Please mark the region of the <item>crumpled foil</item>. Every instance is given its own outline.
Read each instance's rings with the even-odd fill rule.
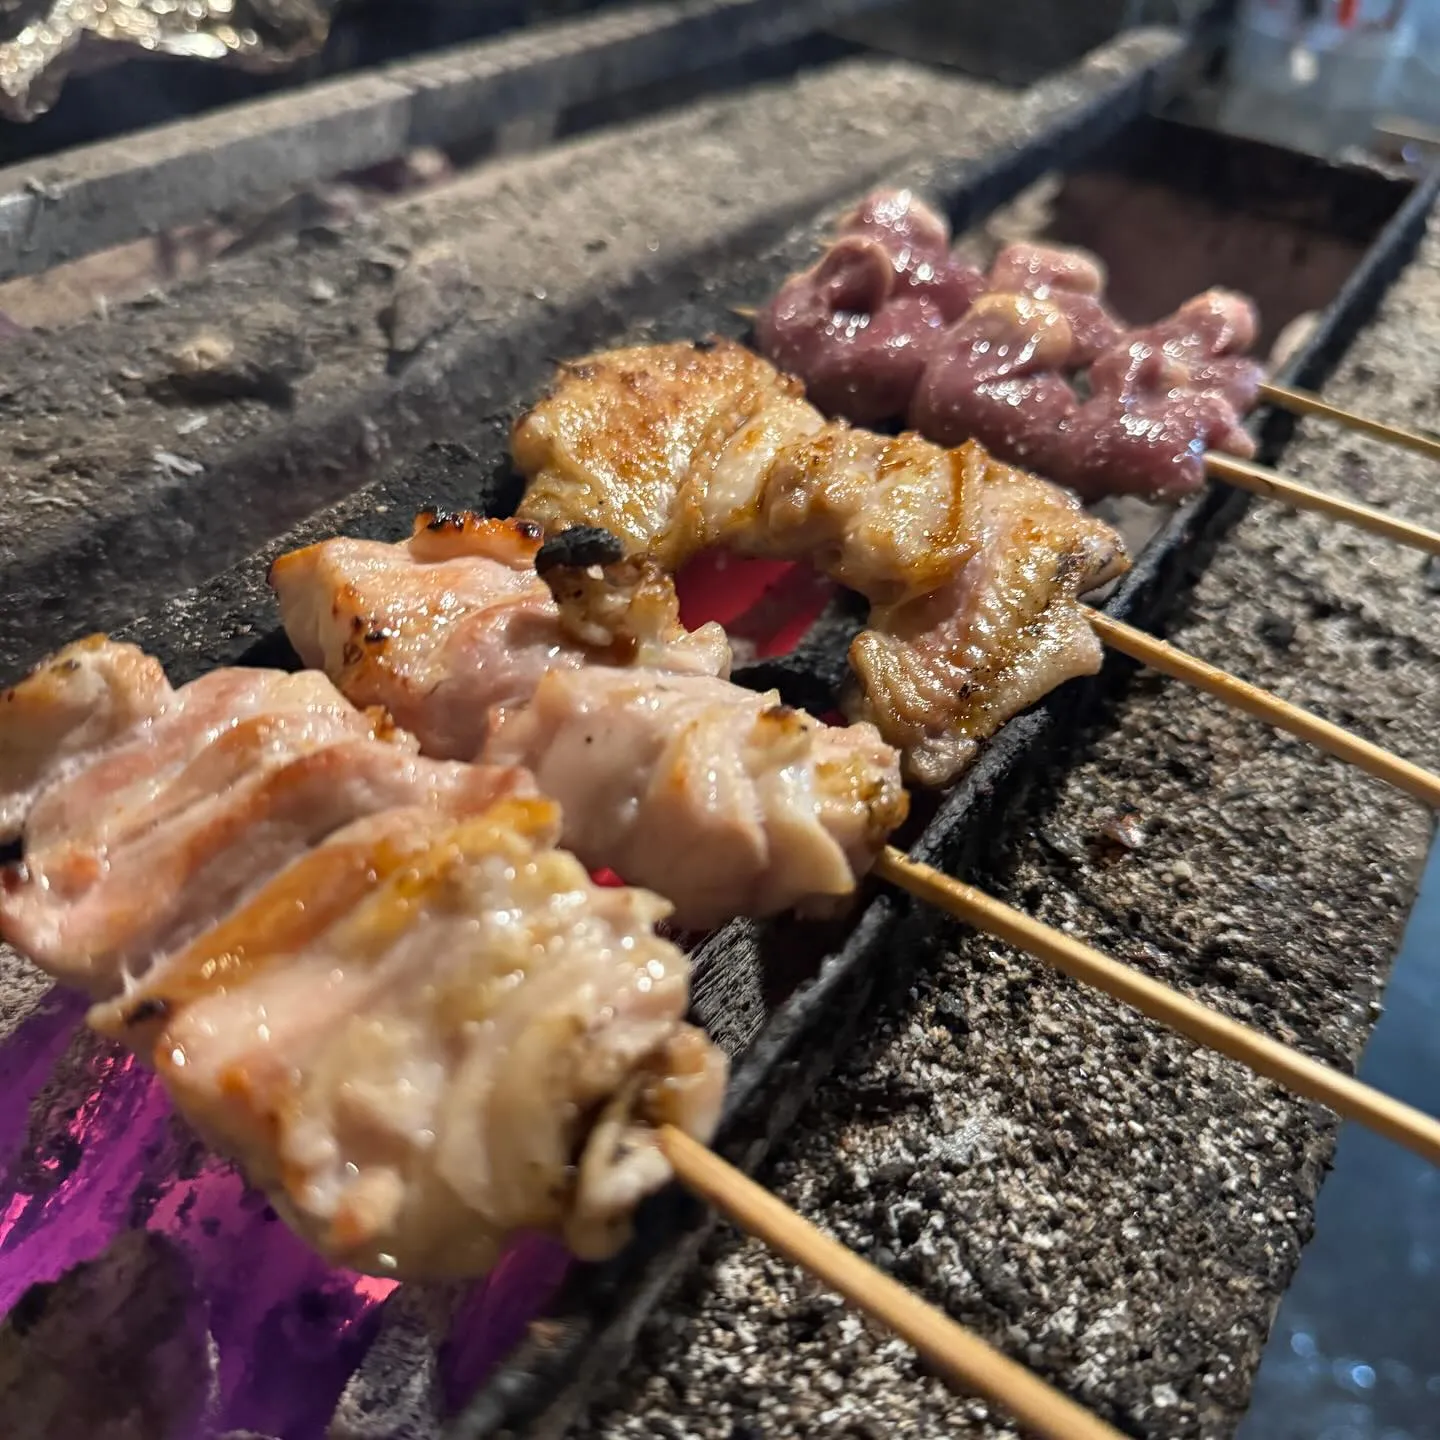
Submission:
[[[321,49],[339,0],[0,0],[0,116],[20,120],[32,119],[52,106],[67,73],[88,63],[103,63],[104,52],[161,54],[233,64],[256,70],[280,69]]]

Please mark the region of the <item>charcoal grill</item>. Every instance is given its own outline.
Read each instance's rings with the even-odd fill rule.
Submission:
[[[752,303],[813,254],[828,221],[881,173],[940,200],[958,231],[974,232],[1043,176],[1067,176],[1051,218],[1058,237],[1107,248],[1087,200],[1120,180],[1133,189],[1179,187],[1218,213],[1243,212],[1324,254],[1309,268],[1317,293],[1275,296],[1270,313],[1324,303],[1322,319],[1284,378],[1316,388],[1414,251],[1440,187],[1211,135],[1154,114],[1196,53],[1155,34],[1135,37],[1007,102],[1023,119],[871,173],[859,159],[849,173],[629,270],[594,259],[599,281],[558,298],[477,295],[413,356],[311,403],[259,412],[205,450],[198,473],[123,473],[110,493],[82,489],[79,525],[7,542],[0,678],[9,679],[56,642],[98,623],[154,652],[178,684],[214,664],[297,664],[275,622],[263,575],[274,553],[339,532],[395,539],[425,502],[508,512],[519,492],[505,457],[508,419],[537,392],[555,356],[624,341],[743,332],[732,307]],[[78,1173],[116,1190],[125,1165],[141,1158],[143,1176],[121,1225],[224,1241],[189,1275],[171,1239],[131,1240],[123,1261],[25,1293],[11,1315],[12,1343],[96,1288],[123,1310],[123,1279],[139,1274],[170,1276],[175,1313],[191,1318],[222,1267],[251,1248],[264,1259],[244,1301],[209,1323],[221,1350],[240,1346],[257,1374],[297,1345],[331,1348],[310,1407],[233,1409],[254,1429],[285,1421],[298,1433],[321,1433],[343,1385],[337,1433],[442,1432],[434,1398],[443,1391],[457,1436],[563,1435],[601,1381],[621,1367],[641,1323],[698,1252],[709,1226],[699,1206],[671,1192],[648,1204],[636,1245],[608,1266],[569,1270],[549,1246],[524,1244],[474,1294],[389,1295],[390,1286],[329,1276],[228,1180],[186,1188],[206,1163],[192,1139],[169,1127],[151,1089],[124,1061],[88,1050],[32,1106],[29,1135],[8,1132],[10,1204],[0,1258],[54,1272],[90,1257],[105,1236],[74,1232],[43,1263],[25,1256],[58,1234],[52,1205]],[[153,148],[123,140],[0,175],[0,278],[36,272],[158,226],[188,225],[276,183],[305,183],[387,160],[418,142],[461,149],[521,111],[626,102],[637,87],[785,42],[870,5],[707,0],[611,13],[408,64],[382,78],[346,79],[173,126]],[[873,993],[924,952],[929,917],[878,893],[835,927],[735,923],[697,943],[694,1009],[737,1061],[718,1149],[748,1170],[762,1162],[872,1010]],[[1115,661],[1096,680],[1073,683],[1003,729],[961,784],[914,817],[910,853],[956,874],[980,863],[1034,782],[1064,767],[1086,722],[1130,673]],[[1139,556],[1106,608],[1137,625],[1160,626],[1250,501],[1247,494],[1215,489],[1166,516],[1117,510]],[[380,297],[404,262],[378,240],[321,224],[274,259],[242,259],[178,293],[176,328],[254,297],[234,277],[267,277],[295,302],[326,273],[369,266],[366,297]],[[856,619],[842,605],[821,615],[793,651],[742,667],[735,678],[822,711],[833,704]],[[51,999],[12,1036],[0,1067],[13,1092],[37,1093],[65,1051],[81,1007]],[[69,358],[67,335],[11,337],[17,360],[92,377],[119,361],[125,342],[92,326]],[[184,1393],[184,1423],[239,1393],[234,1356],[205,1389]],[[1281,458],[1291,422],[1272,415],[1263,424],[1263,458]],[[1173,276],[1174,300],[1216,277],[1198,274]],[[119,1148],[126,1127],[147,1138],[143,1158]],[[551,1295],[543,1323],[528,1326],[535,1293]]]

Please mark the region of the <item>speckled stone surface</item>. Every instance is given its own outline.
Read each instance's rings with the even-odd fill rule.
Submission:
[[[1322,1111],[1166,1034],[1000,945],[950,928],[888,998],[868,1040],[822,1088],[762,1177],[803,1213],[1137,1437],[1227,1437],[1242,1415],[1272,1314],[1311,1229],[1313,1197],[1329,1157],[1335,1126]],[[1431,817],[1387,788],[1172,683],[1141,675],[1095,726],[1083,761],[1030,804],[979,880],[1036,915],[1323,1059],[1350,1067],[1369,1033],[1431,831]],[[620,1437],[1000,1437],[1016,1433],[979,1403],[955,1399],[903,1346],[876,1333],[784,1263],[726,1230],[686,1285],[646,1326],[634,1362],[576,1434]],[[1228,540],[1170,631],[1176,642],[1429,766],[1440,765],[1440,576],[1420,556],[1312,517],[1257,503]],[[1440,410],[1440,225],[1326,391],[1366,412],[1422,426]],[[1440,500],[1433,463],[1312,423],[1289,449],[1285,468],[1299,478],[1437,524]]]

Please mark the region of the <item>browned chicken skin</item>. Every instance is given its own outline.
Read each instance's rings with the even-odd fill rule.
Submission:
[[[599,377],[624,372],[626,393],[658,396],[673,434],[705,432],[703,448],[672,444],[665,454],[671,507],[628,510],[623,543],[660,561],[699,550],[695,517],[721,508],[730,520],[721,528],[700,520],[698,533],[749,555],[809,561],[873,601],[871,624],[851,651],[862,692],[848,703],[849,714],[872,722],[886,741],[903,749],[907,775],[933,785],[952,779],[1004,720],[1065,679],[1099,668],[1100,648],[1077,618],[1076,597],[1126,569],[1128,561],[1118,535],[1054,485],[998,464],[974,444],[949,451],[909,433],[890,438],[797,411],[789,381],[771,371],[772,390],[787,418],[755,446],[749,441],[755,415],[767,413],[752,363],[743,368],[743,397],[727,408],[719,397],[731,365],[723,342],[684,359],[685,346],[659,346],[593,358],[573,395],[567,369],[539,407],[547,430],[572,437],[565,457],[549,451],[539,477],[547,526],[594,526],[627,507],[619,460],[635,443],[625,429],[587,428]],[[1017,297],[1027,316],[1053,316],[1053,325],[1013,358],[1016,373],[1048,344],[1069,349],[1069,324],[1047,301]],[[708,421],[686,427],[675,419],[691,401],[687,375],[708,366],[707,380],[693,395]],[[713,502],[708,491],[717,472],[725,477],[723,500]],[[726,436],[714,416],[740,417],[738,430]],[[529,447],[516,452],[525,471],[537,456]],[[990,363],[1010,364],[997,346],[991,346]],[[538,518],[527,497],[521,514]],[[748,495],[734,484],[743,470]]]
[[[671,569],[705,543],[719,541],[722,516],[715,516],[717,531],[712,541],[695,522],[681,530],[670,523],[686,506],[682,488],[691,464],[708,455],[767,408],[801,397],[799,382],[779,383],[770,364],[731,341],[615,350],[562,365],[556,388],[564,403],[541,402],[517,421],[512,434],[512,454],[531,482],[517,516],[552,533],[580,521],[574,516],[576,476],[586,477],[585,523],[602,528]],[[736,487],[742,505],[753,489],[745,476]],[[755,434],[748,448],[764,450],[764,437]],[[723,457],[744,471],[746,456]],[[715,492],[725,489],[723,472],[716,477]]]
[[[1053,485],[994,461],[972,442],[958,452],[971,470],[986,542],[946,585],[926,596],[871,613],[870,625],[853,643],[850,658],[860,684],[847,699],[847,713],[874,721],[885,738],[905,751],[907,775],[923,784],[943,785],[969,765],[983,739],[1065,680],[1099,671],[1103,652],[1076,599],[1122,572],[1129,563],[1116,533]]]

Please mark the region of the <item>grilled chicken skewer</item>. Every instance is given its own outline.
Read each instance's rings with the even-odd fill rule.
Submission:
[[[850,650],[859,683],[844,702],[848,715],[874,723],[885,740],[903,750],[907,776],[930,785],[952,780],[1002,722],[1066,679],[1098,670],[1103,653],[1076,605],[1079,597],[1122,572],[1129,564],[1118,534],[1053,485],[995,462],[977,445],[947,451],[913,434],[886,437],[828,420],[799,396],[796,383],[732,341],[617,350],[562,367],[550,394],[515,424],[513,454],[530,483],[518,515],[556,535],[569,526],[605,526],[631,551],[673,569],[703,549],[722,546],[750,556],[809,561],[873,602],[869,625]]]
[[[521,510],[547,526],[583,525],[598,506],[621,518],[630,546],[670,556],[689,554],[697,515],[724,513],[723,528],[701,522],[700,531],[750,553],[807,556],[878,601],[849,655],[862,684],[845,701],[850,715],[874,720],[886,740],[904,748],[906,774],[925,783],[944,784],[970,761],[983,738],[1061,681],[1099,668],[1101,642],[1149,662],[1154,649],[1142,633],[1081,606],[1077,598],[1127,566],[1118,536],[1055,486],[994,462],[973,444],[948,453],[911,435],[891,440],[818,419],[770,424],[771,414],[796,414],[791,383],[771,370],[768,398],[760,361],[723,342],[611,352],[563,369],[551,394],[515,426],[515,454],[534,481]],[[1243,707],[1433,804],[1436,778],[1298,709],[1177,653],[1167,661],[1170,672]],[[650,417],[645,442],[663,441],[662,451],[638,450],[629,422]],[[628,477],[645,470],[644,505],[627,507]],[[910,559],[916,593],[897,600],[879,599],[902,585]],[[944,555],[951,577],[936,585],[933,554]],[[755,488],[748,504],[737,503],[742,475]]]
[[[607,1258],[627,1240],[636,1203],[676,1173],[729,1208],[743,1189],[742,1217],[784,1253],[794,1253],[801,1222],[774,1202],[756,1210],[756,1188],[702,1150],[717,1122],[727,1064],[701,1032],[684,1023],[688,964],[654,929],[669,907],[646,891],[595,886],[574,858],[554,848],[560,824],[555,804],[523,793],[524,778],[449,762],[451,772],[474,770],[481,786],[466,804],[415,804],[376,808],[275,865],[232,906],[222,903],[188,940],[161,954],[89,1013],[90,1024],[155,1067],[183,1115],[220,1150],[238,1158],[288,1223],[330,1261],[392,1278],[443,1279],[485,1273],[517,1230],[554,1232],[581,1258]],[[0,697],[0,738],[8,831],[90,850],[100,873],[147,819],[163,833],[187,807],[226,808],[227,790],[204,798],[192,783],[250,716],[296,721],[310,709],[328,725],[348,713],[323,677],[223,670],[177,692],[140,651],[93,636]],[[801,1243],[800,1261],[848,1293],[860,1278],[858,1303],[917,1345],[949,1377],[1011,1407],[1047,1435],[1111,1436],[1114,1432],[833,1244]],[[103,813],[110,828],[97,841],[72,788],[107,771]],[[374,715],[354,720],[374,748],[408,755],[414,746]],[[266,768],[262,753],[243,747],[249,763],[221,765],[233,789]],[[266,852],[263,823],[243,831],[252,855]]]
[[[332,1262],[398,1278],[482,1274],[517,1229],[550,1230],[584,1258],[606,1257],[624,1244],[635,1203],[671,1178],[655,1135],[668,1124],[706,1141],[718,1117],[726,1062],[701,1033],[686,1024],[688,962],[654,930],[670,907],[644,890],[595,886],[577,859],[555,848],[561,818],[523,770],[419,758],[414,739],[348,705],[322,675],[224,669],[174,691],[148,656],[97,637],[60,655],[0,700],[0,755],[23,758],[8,784],[8,834],[23,836],[23,858],[0,873],[0,934],[57,978],[99,996],[89,1022],[155,1067],[182,1113],[222,1151],[238,1159],[293,1227]],[[80,716],[82,694],[95,704],[89,723]]]
[[[870,725],[832,727],[728,681],[730,648],[719,625],[683,631],[671,581],[650,562],[624,559],[613,537],[575,530],[542,553],[532,524],[425,512],[404,545],[333,539],[279,558],[270,572],[287,631],[303,662],[321,666],[356,703],[381,703],[415,728],[428,752],[527,767],[564,810],[565,844],[592,868],[609,867],[671,900],[678,924],[701,930],[737,914],[766,915],[847,898],[907,809],[897,757]]]

